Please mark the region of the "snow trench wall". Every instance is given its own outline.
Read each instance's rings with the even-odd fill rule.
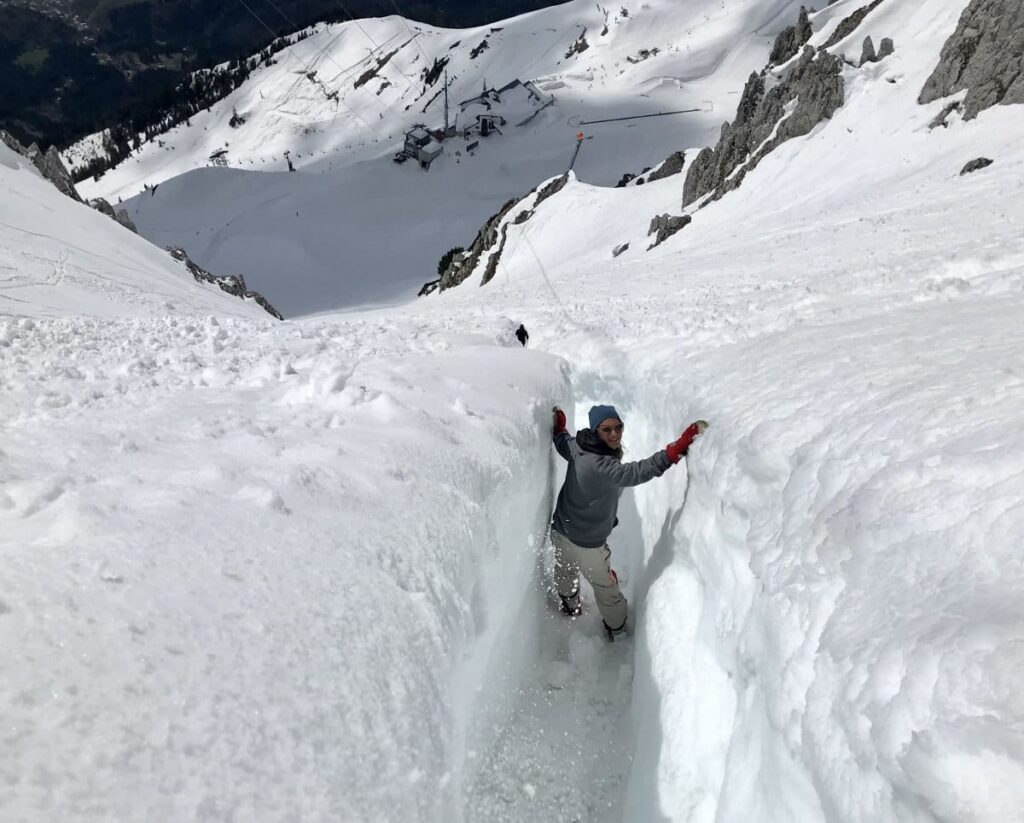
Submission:
[[[1015,717],[1020,618],[1017,543],[1021,457],[1005,447],[1015,413],[1011,389],[979,395],[975,362],[992,372],[1008,367],[1019,339],[998,339],[972,331],[1009,318],[1014,309],[960,308],[955,333],[944,306],[932,305],[844,324],[791,332],[785,345],[766,346],[764,341],[727,346],[687,366],[687,386],[657,367],[634,382],[636,408],[648,410],[651,432],[672,431],[688,418],[707,415],[713,424],[688,457],[689,489],[681,472],[654,482],[638,499],[648,547],[650,588],[643,606],[634,697],[638,737],[626,819],[751,821],[784,820],[1016,820],[1024,801],[1024,751],[1010,725]],[[912,372],[893,368],[898,342],[923,335]],[[814,361],[809,352],[827,350],[836,338],[844,341],[843,357]],[[795,359],[806,364],[799,375],[786,368]],[[792,378],[781,388],[773,377],[788,371]],[[908,431],[908,420],[931,422]]]

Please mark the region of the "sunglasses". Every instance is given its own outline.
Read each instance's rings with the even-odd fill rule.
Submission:
[[[604,434],[621,433],[624,429],[624,424],[621,423],[613,426],[600,427],[598,430],[599,432]]]

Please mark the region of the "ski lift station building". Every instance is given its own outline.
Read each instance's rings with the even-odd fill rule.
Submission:
[[[443,152],[443,145],[422,125],[417,125],[406,132],[403,154],[408,157],[416,159],[425,168],[429,168],[430,164]]]

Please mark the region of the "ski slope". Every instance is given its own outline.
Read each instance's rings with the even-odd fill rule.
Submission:
[[[588,136],[574,168],[582,181],[612,186],[623,176],[657,164],[673,152],[714,141],[723,118],[730,116],[748,73],[763,64],[775,34],[795,19],[799,4],[790,0],[746,0],[723,6],[719,0],[635,0],[603,8],[587,0],[577,0],[493,25],[467,30],[443,30],[392,17],[326,26],[276,56],[277,64],[258,68],[243,86],[218,104],[141,149],[99,180],[82,182],[82,194],[122,200],[142,234],[160,246],[182,246],[196,262],[218,275],[240,272],[287,317],[359,306],[391,304],[414,297],[424,282],[437,278],[437,262],[450,247],[469,245],[481,222],[503,203],[568,168],[580,129]],[[448,61],[450,122],[462,128],[489,110],[506,118],[500,134],[449,139],[444,155],[425,173],[413,162],[395,165],[391,157],[402,147],[405,131],[417,122],[439,129],[444,125],[444,74],[430,84],[420,78],[437,61]],[[491,108],[461,105],[488,87],[499,89],[515,81],[533,81],[554,103],[543,109],[512,90]],[[682,110],[685,114],[583,125],[591,121]],[[209,168],[214,152],[224,152],[228,168]],[[589,48],[566,57],[582,32]],[[228,125],[236,112],[248,119],[238,128]],[[388,58],[372,81],[359,82]],[[642,49],[659,53],[641,61]]]
[[[698,211],[683,232],[648,252],[650,217],[679,211],[682,177],[616,190],[576,175],[527,222],[512,226],[495,278],[399,305],[267,323],[214,307],[196,285],[192,304],[115,301],[94,281],[88,302],[72,304],[65,281],[5,302],[0,317],[0,411],[0,647],[13,650],[1,682],[0,815],[4,820],[689,821],[1011,821],[1024,819],[1021,569],[1024,306],[1024,122],[1016,105],[929,130],[942,101],[920,107],[915,100],[965,4],[887,1],[834,50],[857,58],[864,35],[895,37],[897,52],[876,65],[843,68],[847,102],[829,122],[773,151],[734,192]],[[629,457],[647,457],[698,416],[712,422],[682,465],[623,496],[611,547],[637,619],[634,638],[608,647],[592,611],[570,624],[547,605],[545,529],[561,468],[549,444],[551,405],[561,404],[579,424],[593,402],[613,402],[623,415]],[[4,289],[33,253],[52,261],[66,245],[62,231],[26,254],[18,237],[2,234]],[[841,0],[812,17],[817,44],[857,3]],[[960,168],[982,154],[996,163],[962,178]],[[511,335],[521,321],[531,333],[526,350]],[[121,236],[107,238],[114,261],[122,256]],[[3,188],[5,215],[21,205]]]

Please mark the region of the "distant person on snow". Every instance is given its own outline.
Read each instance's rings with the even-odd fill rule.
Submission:
[[[521,345],[525,347],[529,338],[529,335],[523,324],[520,324],[518,328],[515,332],[515,335],[521,344]]]
[[[625,425],[613,405],[598,405],[591,408],[589,414],[590,428],[581,429],[574,438],[566,429],[566,416],[560,408],[554,407],[553,442],[558,452],[569,464],[565,480],[559,493],[551,525],[551,538],[555,555],[555,583],[563,614],[572,616],[580,614],[579,573],[592,585],[607,636],[610,640],[626,629],[627,602],[620,590],[617,576],[609,562],[611,552],[606,541],[617,522],[617,504],[623,488],[639,485],[661,475],[685,455],[693,441],[708,426],[703,420],[692,423],[676,441],[644,460],[623,463],[622,435]]]

